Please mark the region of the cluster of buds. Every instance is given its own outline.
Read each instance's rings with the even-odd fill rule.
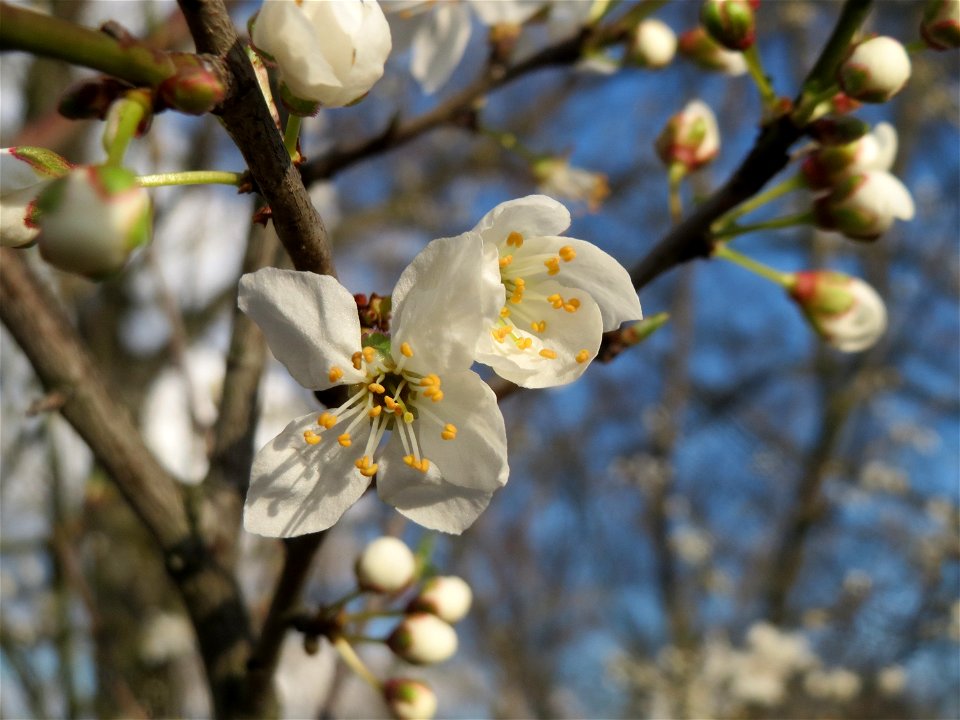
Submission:
[[[699,99],[690,102],[680,111],[671,117],[655,141],[654,146],[659,157],[668,168],[680,166],[688,172],[696,170],[710,162],[717,156],[720,146],[720,136],[716,119],[711,109]]]
[[[729,50],[714,40],[701,25],[680,35],[678,45],[679,53],[705,70],[721,72],[731,76],[738,76],[747,72],[747,65],[742,53]]]
[[[858,101],[869,103],[883,103],[888,101],[904,87],[911,74],[911,63],[905,48],[895,39],[884,36],[879,36],[868,39],[853,46],[838,69],[837,80],[846,95]]]
[[[712,39],[727,49],[734,51],[742,51],[751,47],[755,41],[755,11],[759,5],[759,0],[707,0],[701,5],[700,20],[702,25]]]
[[[827,342],[843,352],[858,352],[873,346],[885,331],[887,324],[887,315],[884,302],[871,286],[858,278],[831,271],[803,271],[795,274],[789,292],[792,299],[796,302],[815,331]]]

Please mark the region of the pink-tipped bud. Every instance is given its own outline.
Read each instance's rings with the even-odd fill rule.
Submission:
[[[807,155],[801,166],[805,178],[810,186],[815,189],[822,189],[834,186],[847,176],[859,172],[871,170],[887,171],[892,166],[897,147],[897,134],[895,128],[887,123],[879,123],[873,131],[850,142],[826,143],[819,145]]]
[[[429,720],[434,717],[437,709],[437,699],[436,695],[429,685],[419,680],[406,678],[392,678],[383,683],[383,696],[394,717],[398,720]]]
[[[413,582],[416,572],[416,559],[407,545],[397,538],[386,536],[377,539],[368,544],[356,561],[355,570],[359,586],[363,589],[381,593],[395,593],[407,587]]]
[[[755,12],[756,3],[752,0],[704,0],[700,12],[700,21],[713,40],[731,51],[742,51],[751,47],[755,41]]]
[[[166,105],[188,114],[201,115],[213,110],[226,96],[226,88],[222,79],[209,60],[195,54],[177,53],[170,56],[176,67],[176,73],[159,84],[158,89],[159,95]]]
[[[629,51],[629,56],[632,61],[643,67],[654,69],[659,69],[667,66],[674,58],[677,47],[677,37],[671,28],[662,21],[655,19],[647,19],[637,24],[631,36]]]
[[[52,180],[66,175],[71,169],[70,163],[57,154],[44,148],[22,146],[0,149],[0,247],[23,247],[34,242],[39,232],[39,212],[36,205],[36,199]]]
[[[895,219],[909,220],[914,217],[915,209],[912,197],[908,189],[893,175],[881,170],[867,170],[846,176],[833,186],[829,194],[816,200],[814,204],[815,223],[822,229],[837,231],[852,239],[869,241],[877,238],[890,228]]]
[[[827,342],[843,352],[858,352],[873,346],[886,330],[887,314],[883,301],[872,287],[862,280],[838,272],[826,271],[805,271],[795,274],[795,282],[790,291],[790,296],[799,306],[815,331]]]
[[[738,76],[747,72],[747,65],[742,53],[728,50],[712,39],[703,27],[699,26],[681,34],[678,44],[679,53],[689,59],[702,68],[706,70],[721,72],[731,76]]]
[[[136,176],[125,168],[113,166],[86,166],[74,169],[67,175],[50,183],[36,200],[40,214],[40,231],[38,242],[41,254],[46,261],[59,269],[97,280],[110,276],[123,268],[133,250],[150,242],[152,210],[147,191],[138,185]]]
[[[924,10],[920,28],[920,33],[927,46],[938,51],[960,48],[960,2],[956,0],[928,0]]]
[[[406,616],[399,626],[395,629],[388,639],[387,644],[394,653],[409,663],[421,665],[434,664],[447,660],[457,651],[458,643],[456,632],[451,625],[431,613],[415,613]]]
[[[448,623],[455,623],[462,619],[468,612],[472,603],[472,591],[468,583],[458,576],[436,576],[428,580],[418,594],[410,603],[408,607],[408,612],[427,612],[433,614]]]
[[[716,119],[711,109],[703,101],[695,100],[688,103],[682,110],[671,117],[655,141],[654,146],[660,158],[668,167],[678,164],[683,165],[690,172],[707,164],[717,156],[720,146],[720,138]]]
[[[837,80],[845,93],[852,98],[866,103],[883,103],[895,96],[905,85],[911,75],[911,65],[909,57],[903,46],[895,39],[884,36],[879,36],[864,41],[855,46],[838,70]]]

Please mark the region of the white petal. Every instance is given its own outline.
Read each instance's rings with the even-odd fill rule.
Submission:
[[[352,367],[351,356],[360,349],[360,327],[356,303],[352,295],[334,278],[313,273],[265,267],[255,273],[242,276],[239,285],[239,307],[262,328],[272,352],[302,386],[312,389],[325,389],[337,384],[361,381],[364,376]],[[329,375],[334,366],[343,370],[343,379],[331,381]]]
[[[403,449],[396,438],[392,438],[385,451],[378,461],[380,466],[377,484],[377,492],[383,500],[396,508],[401,514],[428,529],[455,534],[460,534],[472,524],[488,505],[493,493],[489,491],[466,488],[444,481],[435,465],[431,465],[426,474],[411,468],[402,461]]]
[[[302,436],[305,430],[318,430],[316,412],[292,421],[280,434],[259,451],[253,462],[251,481],[244,508],[244,527],[250,532],[271,537],[292,537],[327,529],[337,522],[344,512],[360,498],[371,481],[356,469],[354,463],[362,454],[370,424],[362,423],[350,447],[344,449],[336,441],[336,429],[326,432],[320,444],[308,445]]]
[[[419,81],[424,92],[430,94],[439,89],[450,77],[462,58],[471,34],[471,19],[468,9],[460,4],[445,3],[438,6],[418,28],[412,42],[411,73]]]
[[[567,384],[578,378],[596,355],[601,342],[603,329],[601,312],[594,300],[586,293],[565,287],[551,280],[539,282],[529,287],[526,298],[519,305],[507,304],[516,327],[514,335],[531,340],[531,346],[524,350],[518,348],[515,338],[507,337],[500,343],[494,338],[491,330],[481,335],[476,352],[477,361],[490,366],[499,376],[526,388],[542,388]],[[556,293],[566,300],[575,297],[581,304],[575,313],[557,309],[538,296],[546,297]],[[530,322],[546,321],[546,329],[542,332],[530,332]],[[556,358],[546,358],[539,353],[543,350],[551,350],[556,353]],[[537,297],[531,298],[532,290]]]
[[[398,348],[406,341],[413,350],[413,356],[405,361],[406,367],[416,372],[440,374],[468,369],[472,363],[474,347],[484,324],[484,311],[491,307],[490,300],[483,295],[484,255],[480,239],[475,233],[465,233],[457,237],[434,240],[426,246],[403,272],[393,292],[392,344],[395,358],[401,360]]]
[[[484,25],[491,26],[502,24],[521,25],[532,17],[546,4],[546,0],[470,0],[470,5],[476,13]]]
[[[517,232],[524,236],[557,235],[570,226],[570,214],[565,206],[553,199],[544,195],[531,195],[526,197],[502,203],[486,214],[473,229],[480,233],[485,243],[503,244],[511,232]]]
[[[577,254],[571,262],[559,262],[560,272],[553,277],[560,284],[587,292],[599,306],[603,320],[603,331],[617,329],[622,322],[642,319],[642,312],[637,293],[633,286],[628,272],[619,262],[596,246],[586,241],[564,237],[532,237],[527,239],[521,249],[524,254],[557,253],[562,246],[571,246]]]
[[[898,144],[898,138],[896,130],[890,123],[882,122],[875,126],[871,134],[874,140],[876,148],[876,155],[874,161],[873,167],[877,169],[889,171],[893,164],[896,155]]]
[[[0,207],[0,246],[7,247],[21,247],[34,242],[39,232],[39,228],[28,222],[29,206],[35,201],[39,191],[44,188],[45,184],[39,183],[33,186],[14,191],[7,192],[5,187]]]
[[[285,82],[300,96],[308,100],[312,88],[321,85],[338,87],[342,84],[329,61],[318,48],[318,38],[313,25],[297,3],[284,0],[267,0],[261,8],[254,24],[252,39],[254,45],[268,53],[275,59]]]
[[[507,463],[507,443],[503,418],[492,390],[475,372],[469,370],[442,376],[443,399],[436,403],[420,401],[434,417],[422,412],[416,424],[422,454],[434,464],[447,482],[461,487],[487,491],[493,491],[506,483],[509,471]],[[440,434],[448,422],[457,428],[455,439],[444,440]]]
[[[915,214],[915,207],[911,193],[905,185],[894,175],[884,172],[872,173],[871,181],[878,183],[877,194],[884,197],[889,212],[893,217],[903,220],[912,220]]]

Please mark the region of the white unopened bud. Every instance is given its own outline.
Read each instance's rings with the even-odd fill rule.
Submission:
[[[637,24],[632,35],[630,49],[630,57],[641,66],[656,69],[665,67],[673,60],[677,47],[677,39],[673,30],[665,23],[656,19],[647,19]]]
[[[468,583],[458,576],[438,576],[429,579],[408,607],[408,611],[419,611],[431,613],[448,623],[455,623],[462,619],[468,612],[472,603],[472,591]]]
[[[888,101],[903,88],[911,74],[911,65],[909,57],[903,46],[895,39],[884,36],[878,36],[867,40],[856,46],[839,68],[837,79],[844,92],[850,97],[860,101],[871,103],[882,103]]]
[[[894,127],[888,123],[879,123],[872,131],[849,143],[819,145],[805,159],[802,165],[803,174],[812,188],[830,187],[848,175],[864,171],[874,170],[887,171],[892,166],[896,153],[898,141],[897,133]]]
[[[732,76],[738,76],[746,73],[748,69],[746,62],[741,52],[728,50],[712,39],[702,25],[696,28],[682,33],[679,39],[678,50],[683,55],[705,70],[716,71]]]
[[[39,232],[38,213],[36,199],[52,180],[61,177],[70,171],[70,164],[63,158],[50,150],[34,147],[15,147],[0,149],[0,247],[21,247],[34,242]]]
[[[455,654],[459,643],[456,632],[451,625],[431,613],[415,613],[407,616],[388,638],[387,643],[394,653],[408,662],[423,665],[442,662]]]
[[[911,220],[916,212],[910,191],[892,174],[879,170],[868,170],[849,175],[833,186],[830,193],[814,202],[814,217],[818,227],[839,232],[850,238],[860,240],[874,240],[888,230],[896,219]]]
[[[414,579],[416,572],[416,559],[407,545],[397,538],[386,536],[377,539],[369,543],[358,558],[355,567],[358,583],[361,588],[375,592],[394,593],[406,588]]]
[[[393,678],[384,682],[383,687],[384,700],[397,720],[429,720],[434,717],[438,705],[436,695],[428,685],[419,680],[403,678]]]
[[[41,254],[48,263],[62,270],[82,275],[95,280],[102,279],[122,269],[133,250],[149,242],[151,233],[152,210],[149,195],[138,183],[135,174],[125,168],[114,166],[86,166],[75,169],[65,176],[50,183],[36,200],[40,214],[40,232],[38,242]]]
[[[884,302],[871,286],[858,278],[832,271],[806,271],[796,273],[794,284],[790,291],[791,298],[797,302],[811,325],[824,340],[843,352],[858,352],[873,346],[887,329],[887,315]]]
[[[689,171],[697,169],[714,159],[719,152],[720,138],[716,119],[711,109],[699,99],[689,103],[679,112],[672,116],[655,141],[655,148],[662,161],[669,167],[675,164],[683,165]]]
[[[341,107],[360,99],[381,78],[392,44],[389,26],[376,0],[265,0],[254,22],[252,33],[253,46],[268,60],[276,63],[286,99],[291,101],[292,109],[299,114],[312,114],[317,104],[328,107]]]

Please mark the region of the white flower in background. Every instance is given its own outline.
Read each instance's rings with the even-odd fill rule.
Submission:
[[[633,61],[644,67],[658,69],[667,66],[674,58],[677,47],[677,38],[673,30],[665,23],[656,19],[647,19],[637,24],[632,34],[630,48],[630,56]]]
[[[457,634],[453,627],[431,613],[415,613],[407,615],[401,623],[392,633],[387,640],[387,644],[394,653],[408,662],[420,665],[433,664],[445,661],[457,652],[458,642]]]
[[[136,176],[125,168],[113,166],[87,166],[74,169],[67,175],[51,182],[37,198],[36,203],[41,215],[38,242],[41,254],[48,263],[62,270],[100,280],[122,269],[133,250],[149,242],[152,228],[152,210],[149,194],[138,185]]]
[[[392,593],[402,590],[413,581],[416,571],[416,560],[410,548],[402,541],[394,537],[384,536],[373,541],[366,546],[358,558],[355,567],[356,577],[361,588],[383,593]]]
[[[814,219],[819,228],[839,232],[853,240],[874,240],[888,230],[896,219],[911,220],[915,213],[913,198],[904,184],[892,174],[879,170],[867,170],[851,174],[836,183],[828,194],[814,201]]]
[[[855,47],[838,69],[837,80],[845,93],[850,97],[862,102],[881,103],[888,101],[901,90],[909,79],[911,72],[911,63],[905,48],[895,39],[883,35],[863,41]]]
[[[610,193],[606,174],[590,171],[582,168],[571,166],[566,158],[547,157],[533,162],[532,169],[534,176],[539,184],[539,188],[544,194],[586,204],[590,212],[596,212]]]
[[[194,632],[191,624],[182,614],[162,611],[150,616],[143,625],[139,654],[142,660],[150,664],[159,664],[171,661],[195,651]]]
[[[408,606],[408,612],[413,611],[428,612],[437,616],[446,622],[453,624],[465,617],[471,607],[473,595],[469,584],[461,578],[456,576],[435,576],[426,581],[423,587],[417,595]]]
[[[491,323],[477,342],[476,360],[492,367],[499,376],[525,387],[538,388],[567,384],[580,376],[599,349],[602,332],[618,328],[621,322],[642,318],[639,300],[627,272],[616,260],[589,242],[558,235],[570,225],[570,214],[562,204],[544,195],[534,195],[500,204],[482,218],[473,231],[482,237],[484,254],[482,273],[485,291],[482,303]]]
[[[72,167],[66,160],[50,150],[34,147],[0,148],[0,247],[22,247],[35,241],[39,231],[36,203],[37,196],[52,180],[66,175]]]
[[[707,104],[699,100],[695,100],[686,104],[683,109],[672,116],[656,139],[654,145],[656,151],[663,162],[668,168],[676,164],[682,165],[688,172],[701,168],[717,156],[720,146],[720,135],[715,115]]]
[[[679,52],[700,67],[707,70],[721,72],[730,76],[738,76],[747,73],[747,65],[742,53],[726,49],[710,37],[702,25],[681,34],[678,43]]]
[[[810,324],[824,340],[843,352],[858,352],[873,346],[885,332],[887,325],[887,313],[882,299],[870,285],[858,278],[831,271],[804,271],[795,274],[795,282],[790,291],[791,298],[797,302]]]
[[[802,165],[802,170],[809,185],[814,188],[828,188],[850,174],[872,170],[889,171],[893,164],[898,146],[898,136],[895,128],[890,123],[881,122],[872,131],[849,143],[831,144],[819,144],[805,158]]]
[[[282,83],[295,99],[328,107],[341,107],[358,100],[380,79],[392,45],[389,26],[378,3],[374,0],[265,0],[254,22],[251,39],[254,46],[269,61],[276,63]]]
[[[430,529],[459,534],[475,520],[508,476],[505,428],[493,391],[470,368],[476,341],[484,322],[480,306],[482,246],[475,234],[432,241],[401,275],[393,294],[392,338],[375,335],[363,340],[354,297],[332,277],[268,268],[240,278],[239,306],[260,325],[273,352],[302,386],[317,390],[345,385],[350,398],[338,408],[297,418],[259,452],[254,460],[244,516],[246,530],[263,535],[289,537],[327,529],[362,495],[376,474],[378,495],[410,519]],[[382,453],[377,448],[388,431],[392,433]]]
[[[394,717],[400,720],[429,720],[435,716],[438,703],[436,695],[431,688],[422,681],[406,678],[391,678],[384,682],[383,687],[384,698]]]
[[[905,668],[899,665],[892,665],[882,668],[877,674],[877,686],[881,693],[886,696],[894,696],[903,692],[907,684],[907,674]]]
[[[809,695],[816,698],[838,702],[847,702],[853,699],[860,691],[862,683],[860,678],[856,673],[844,668],[835,668],[830,670],[820,669],[814,669],[808,672],[804,679],[804,688]]]

